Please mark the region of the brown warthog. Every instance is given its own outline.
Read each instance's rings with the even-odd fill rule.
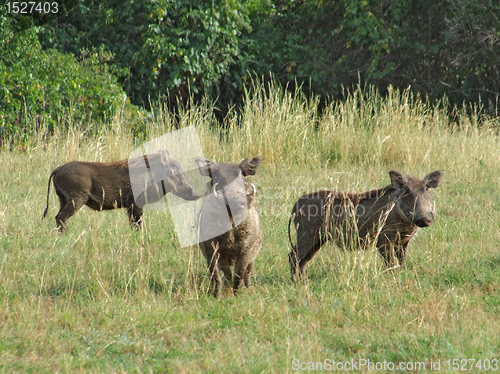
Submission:
[[[329,191],[319,191],[300,197],[293,208],[289,222],[288,230],[292,251],[288,254],[293,278],[297,271],[300,279],[305,277],[304,268],[325,242],[332,241],[342,248],[346,249],[365,248],[369,242],[373,241],[388,267],[396,266],[394,253],[401,267],[405,266],[408,244],[419,228],[429,226],[434,218],[434,208],[429,188],[437,188],[442,174],[439,170],[429,174],[421,180],[409,176],[405,177],[395,171],[390,171],[391,184],[381,189],[357,194],[341,193]],[[292,220],[296,231],[296,245],[293,245],[290,233],[290,227]]]
[[[60,200],[60,210],[55,217],[58,231],[67,229],[66,221],[84,205],[99,211],[120,208],[126,208],[131,223],[137,228],[142,221],[143,207],[146,203],[153,203],[158,201],[170,192],[186,200],[196,200],[200,197],[185,176],[178,162],[171,157],[167,151],[162,151],[134,158],[105,163],[73,161],[58,167],[52,172],[49,178],[47,194],[47,205],[43,213],[43,217],[47,215],[49,200],[50,185],[52,177],[55,190]],[[133,191],[132,185],[139,186]]]
[[[255,175],[257,168],[261,162],[260,158],[254,157],[250,162],[246,159],[238,164],[226,163],[219,163],[206,159],[196,159],[201,176],[207,176],[211,178],[207,185],[207,193],[203,200],[198,219],[199,245],[201,251],[206,259],[212,283],[214,287],[214,296],[219,298],[221,280],[220,269],[229,282],[233,281],[233,291],[235,295],[243,279],[245,286],[250,286],[250,274],[256,257],[260,251],[262,243],[262,233],[258,214],[255,205],[256,189],[254,185],[246,181],[245,176]],[[233,280],[230,266],[234,266],[234,278]]]

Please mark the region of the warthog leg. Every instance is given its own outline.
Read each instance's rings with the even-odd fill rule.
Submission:
[[[299,275],[301,279],[305,279],[305,267],[309,261],[313,260],[312,259],[322,246],[325,243],[318,240],[311,246],[309,250],[301,260],[300,258],[299,265]],[[299,255],[304,251],[300,250],[298,251]]]
[[[62,231],[67,229],[66,221],[80,209],[85,203],[82,198],[77,197],[69,198],[60,193],[56,189],[60,202],[60,209],[55,218],[58,232],[62,232]]]
[[[207,264],[209,269],[209,272],[211,283],[214,288],[214,296],[219,299],[220,293],[220,288],[222,281],[220,274],[219,267],[219,258],[220,256],[218,252],[218,243],[216,246],[212,241],[209,246],[208,242],[204,247],[205,252],[206,250],[205,256],[207,260]]]
[[[135,205],[136,204],[132,204],[127,210],[127,215],[128,213],[129,220],[132,226],[137,229],[141,226],[143,210]]]
[[[408,242],[402,245],[397,247],[395,250],[396,257],[398,258],[399,263],[400,267],[405,268],[406,266],[407,248],[409,244],[409,240]]]
[[[396,256],[399,262],[399,266],[402,268],[406,268],[407,249],[410,241],[409,237],[402,245],[400,240],[397,241],[394,249],[395,253]]]
[[[233,293],[236,295],[240,287],[241,283],[244,279],[246,271],[248,266],[248,262],[244,260],[244,256],[240,255],[236,260],[235,265],[234,277],[233,282]]]
[[[291,267],[292,282],[296,273],[298,276],[299,280],[305,279],[305,267],[309,261],[313,260],[312,259],[322,246],[326,242],[319,240],[319,237],[316,237],[314,241],[310,240],[299,240],[293,248],[289,255],[289,259]],[[311,239],[310,237],[307,239]]]
[[[221,261],[219,258],[218,263],[219,271],[222,271],[224,274],[226,281],[227,279],[228,284],[232,284],[233,278],[231,268],[230,269],[231,264],[227,260],[225,261]]]
[[[253,267],[253,263],[249,263],[251,264],[248,264],[243,277],[244,279],[244,283],[246,287],[249,287],[251,283],[250,279],[250,275]]]
[[[379,252],[383,258],[387,268],[397,267],[398,263],[400,267],[405,267],[406,264],[407,250],[409,244],[409,240],[403,243],[399,235],[395,238],[388,237],[388,236],[384,234],[379,237],[377,241],[377,247]]]

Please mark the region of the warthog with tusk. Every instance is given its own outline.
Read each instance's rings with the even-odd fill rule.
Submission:
[[[438,171],[430,173],[421,180],[410,176],[405,177],[395,171],[390,171],[391,184],[381,189],[357,194],[342,193],[330,191],[319,191],[300,197],[293,207],[288,227],[289,239],[292,246],[289,258],[293,280],[296,272],[302,280],[305,276],[304,267],[327,241],[334,241],[339,247],[349,249],[366,248],[366,244],[373,240],[387,267],[395,266],[394,253],[401,267],[405,266],[408,244],[419,228],[429,226],[434,218],[434,207],[431,193],[427,190],[438,187],[442,173]],[[290,228],[292,221],[296,231],[296,245],[292,242]]]
[[[120,208],[126,208],[131,223],[137,228],[141,223],[144,204],[158,202],[169,191],[186,200],[195,200],[200,198],[186,177],[178,162],[171,157],[167,150],[134,158],[105,163],[73,161],[58,167],[52,172],[49,178],[47,194],[47,205],[43,213],[43,219],[48,212],[49,197],[51,178],[60,201],[60,210],[55,217],[58,231],[67,229],[66,221],[84,205],[99,211]],[[139,187],[133,191],[132,185]]]
[[[201,251],[206,259],[212,283],[214,287],[214,296],[219,298],[221,281],[220,270],[224,273],[227,280],[233,283],[233,291],[235,295],[243,279],[245,286],[250,286],[250,274],[255,260],[261,248],[262,242],[262,233],[258,214],[255,205],[256,189],[254,185],[246,181],[245,176],[256,175],[256,170],[261,162],[260,158],[254,157],[250,162],[246,159],[238,164],[226,163],[219,163],[206,159],[196,159],[197,165],[202,176],[207,176],[211,178],[207,185],[207,192],[203,200],[198,219],[199,245]],[[230,266],[234,266],[234,280],[231,271]]]

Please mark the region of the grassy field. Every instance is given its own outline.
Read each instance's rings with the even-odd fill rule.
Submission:
[[[80,130],[33,140],[25,150],[0,150],[0,367],[2,372],[66,373],[123,372],[194,373],[198,372],[281,373],[327,366],[333,362],[354,364],[358,372],[380,372],[407,363],[412,372],[440,364],[440,372],[452,372],[454,362],[463,368],[466,359],[481,360],[482,371],[500,370],[500,153],[499,120],[459,114],[454,124],[440,108],[429,108],[405,92],[390,92],[386,99],[369,90],[353,92],[344,103],[335,103],[319,116],[312,101],[287,95],[272,87],[271,92],[260,89],[248,99],[242,111],[227,118],[231,126],[219,132],[206,105],[181,114],[180,126],[196,125],[205,156],[220,161],[236,162],[257,155],[265,160],[251,180],[258,188],[257,201],[264,233],[264,244],[253,271],[253,285],[235,297],[226,291],[219,301],[210,295],[205,261],[196,247],[180,248],[168,211],[146,211],[143,231],[131,231],[124,211],[95,212],[85,207],[69,220],[69,231],[58,236],[53,218],[59,208],[57,198],[52,188],[48,219],[42,220],[49,174],[56,166],[71,160],[102,161],[124,159],[140,144],[131,138],[127,118],[117,118],[111,128],[90,139]],[[287,224],[292,205],[301,194],[323,188],[357,192],[387,185],[391,169],[421,177],[434,170],[445,170],[440,187],[434,191],[436,218],[430,227],[421,230],[409,247],[407,269],[387,272],[376,251],[344,253],[332,245],[325,245],[307,268],[308,282],[293,285],[289,276]],[[148,140],[173,130],[170,116],[159,111],[148,129]]]

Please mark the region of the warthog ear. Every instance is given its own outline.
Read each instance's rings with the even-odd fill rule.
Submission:
[[[423,178],[423,182],[426,184],[427,188],[434,188],[438,187],[440,180],[440,179],[442,175],[442,171],[436,171],[429,174]]]
[[[407,183],[407,182],[406,178],[402,176],[399,172],[395,171],[390,171],[389,173],[391,180],[392,186],[398,189],[403,188]]]
[[[159,150],[158,153],[159,153],[161,162],[165,165],[166,164],[170,161],[170,155],[168,151],[166,150]]]
[[[259,166],[262,161],[262,159],[258,157],[254,157],[253,159],[249,161],[245,159],[239,163],[239,166],[242,171],[242,174],[245,176],[251,175],[255,175],[257,167]]]
[[[211,175],[213,170],[217,169],[217,163],[211,160],[204,158],[199,158],[195,160],[195,161],[202,176],[207,176],[211,178],[213,176]]]

